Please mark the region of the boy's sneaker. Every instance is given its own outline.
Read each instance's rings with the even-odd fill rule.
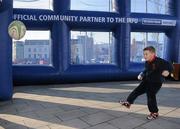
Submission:
[[[158,118],[159,114],[160,113],[150,113],[147,117],[148,120],[153,120]]]
[[[123,106],[124,106],[129,109],[131,105],[128,101],[121,101],[120,99],[119,103]]]

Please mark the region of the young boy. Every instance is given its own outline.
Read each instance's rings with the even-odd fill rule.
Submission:
[[[172,72],[173,68],[171,64],[163,59],[156,57],[156,51],[154,47],[153,46],[149,46],[145,48],[144,47],[143,51],[145,62],[145,70],[138,75],[138,79],[141,80],[142,80],[138,87],[133,90],[128,97],[126,101],[119,101],[121,102],[119,103],[128,108],[130,108],[131,104],[133,104],[136,98],[141,95],[145,93],[146,93],[147,97],[147,102],[148,108],[150,112],[150,115],[147,116],[147,119],[152,120],[152,119],[156,119],[159,115],[158,113],[158,109],[156,99],[156,95],[159,90],[161,87],[165,77],[170,76],[168,75]]]

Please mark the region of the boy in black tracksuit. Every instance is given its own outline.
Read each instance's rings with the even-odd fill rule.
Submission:
[[[147,102],[148,108],[150,112],[150,115],[147,116],[147,120],[148,118],[149,120],[157,118],[159,114],[158,113],[158,109],[156,99],[156,94],[159,90],[161,87],[165,77],[170,76],[168,75],[172,72],[173,68],[171,64],[165,60],[158,57],[156,57],[156,55],[155,48],[151,46],[144,48],[143,53],[144,53],[144,57],[146,61],[145,64],[145,70],[138,75],[138,79],[142,81],[137,88],[134,89],[130,94],[127,99],[127,101],[120,101],[120,103],[124,106],[128,108],[130,108],[131,105],[138,96],[143,94],[146,93],[147,97]]]

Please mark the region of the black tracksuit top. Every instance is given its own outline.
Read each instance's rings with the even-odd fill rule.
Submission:
[[[163,83],[164,79],[163,75],[162,77],[162,72],[165,70],[169,71],[171,73],[173,71],[173,67],[172,64],[165,60],[158,57],[154,57],[156,58],[151,62],[147,62],[146,60],[145,65],[145,70],[143,72],[143,80],[151,83]]]

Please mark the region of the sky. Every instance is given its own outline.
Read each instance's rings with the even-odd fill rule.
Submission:
[[[38,9],[52,9],[52,0],[13,0],[13,7],[16,8],[32,8],[35,9],[33,8]],[[28,2],[22,2],[24,1],[30,1]]]
[[[27,39],[28,39],[41,40],[39,39],[43,40],[41,39],[45,40],[49,40],[50,38],[50,31],[28,31],[30,30],[26,31],[26,32],[25,36],[21,39],[18,41],[23,41]]]
[[[165,12],[165,5],[166,7],[169,0],[131,0],[131,6],[132,4],[131,8],[132,12],[146,12],[146,10],[149,14],[149,12],[154,13],[156,13],[161,12],[161,13]],[[146,8],[146,4],[148,5],[147,7],[147,11]]]
[[[134,37],[136,40],[137,41],[144,41],[142,40],[146,39],[146,35],[147,34],[147,35],[148,37],[148,41],[156,41],[155,35],[157,35],[158,33],[147,33],[149,34],[146,33],[144,32],[131,32],[131,41],[132,41]],[[164,35],[165,37],[165,33],[159,33],[159,36],[159,40],[158,38],[159,42],[159,43],[163,43],[165,39]]]
[[[92,10],[101,11],[109,11],[110,9],[109,0],[71,0],[71,9],[74,10],[79,10],[77,9],[85,10],[94,11]]]

